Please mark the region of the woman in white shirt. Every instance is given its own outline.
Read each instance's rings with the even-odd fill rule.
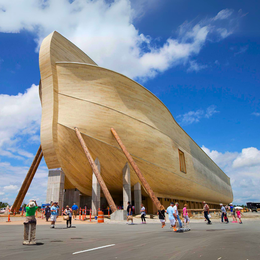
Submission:
[[[63,218],[66,218],[67,226],[67,228],[70,228],[71,226],[72,213],[72,209],[67,205],[64,211],[63,210],[63,214],[66,216]],[[69,225],[70,223],[70,227]]]
[[[146,224],[146,219],[145,218],[146,214],[144,205],[142,203],[141,206],[141,216],[142,224]]]

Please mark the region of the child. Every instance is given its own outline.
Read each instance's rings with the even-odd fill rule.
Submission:
[[[186,228],[189,228],[189,224],[190,220],[189,220],[187,208],[187,204],[184,204],[183,213],[184,223],[186,223]]]
[[[158,210],[157,215],[159,215],[160,222],[162,223],[162,229],[165,225],[165,209],[163,205],[161,205],[160,208],[160,210]]]
[[[237,216],[239,220],[239,224],[242,224],[241,216],[242,214],[239,209],[236,211]]]

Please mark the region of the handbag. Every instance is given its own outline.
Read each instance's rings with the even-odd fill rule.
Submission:
[[[64,215],[66,216],[63,216],[64,221],[65,220],[69,220],[69,216],[68,215]]]
[[[212,215],[208,214],[208,218],[211,218],[211,216]]]

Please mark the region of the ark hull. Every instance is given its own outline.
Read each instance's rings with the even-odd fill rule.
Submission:
[[[56,32],[54,32],[45,39],[41,47],[40,57],[42,108],[41,140],[43,152],[48,168],[54,168],[61,167],[70,183],[69,188],[78,188],[83,194],[91,195],[91,189],[92,171],[76,136],[74,126],[79,129],[94,158],[98,157],[101,164],[103,178],[111,194],[121,196],[123,183],[122,173],[126,160],[110,131],[111,126],[115,129],[130,153],[135,160],[144,176],[158,197],[167,198],[176,198],[191,201],[199,201],[206,200],[212,203],[230,203],[233,197],[229,179],[220,169],[183,130],[176,122],[168,110],[159,99],[146,89],[134,81],[118,73],[97,66],[90,58],[71,43]],[[184,152],[186,172],[181,171],[180,166],[179,150]],[[138,182],[138,178],[131,168],[131,179],[132,185]]]

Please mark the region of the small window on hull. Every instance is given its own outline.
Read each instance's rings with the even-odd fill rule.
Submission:
[[[186,169],[185,158],[184,154],[181,150],[177,150],[179,151],[179,159],[180,167],[180,171],[186,173]]]

